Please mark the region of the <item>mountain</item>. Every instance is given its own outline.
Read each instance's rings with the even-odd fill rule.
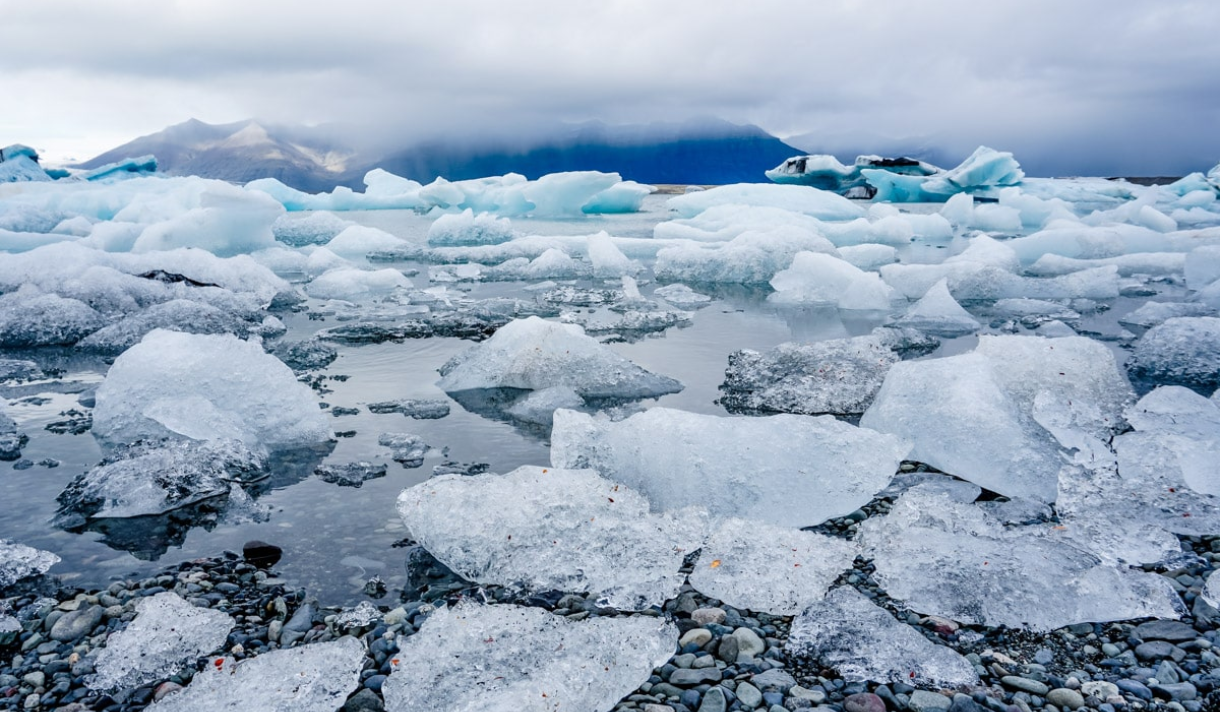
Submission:
[[[590,170],[619,173],[626,179],[647,183],[712,184],[766,181],[764,171],[801,152],[755,126],[741,126],[713,119],[676,123],[612,126],[597,122],[555,127],[526,143],[457,137],[373,151],[343,138],[343,129],[275,126],[252,121],[212,125],[193,119],[120,146],[77,166],[89,169],[135,155],[155,154],[162,172],[172,175],[194,175],[238,182],[271,176],[292,187],[312,192],[329,190],[338,184],[360,189],[364,174],[375,167],[426,183],[437,177],[459,180],[518,172],[532,179],[552,172]],[[346,130],[354,138],[359,132]]]

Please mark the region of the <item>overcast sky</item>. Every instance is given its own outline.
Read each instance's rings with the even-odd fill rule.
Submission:
[[[1011,152],[1033,173],[1170,174],[1212,167],[1220,155],[1220,2],[1087,0],[860,2],[809,0],[646,0],[469,2],[461,0],[349,0],[325,3],[296,0],[0,0],[0,145],[19,141],[39,148],[50,161],[83,158],[192,117],[216,124],[253,117],[282,122],[356,122],[413,136],[442,132],[454,134],[592,119],[627,124],[710,115],[759,126],[810,150],[842,153],[930,149],[960,159],[980,143]]]

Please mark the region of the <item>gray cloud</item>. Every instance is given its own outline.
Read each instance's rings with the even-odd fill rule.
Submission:
[[[1220,4],[1212,2],[1117,3],[1103,0],[893,3],[684,0],[662,3],[625,0],[591,4],[550,1],[421,3],[356,0],[340,3],[130,0],[117,4],[82,0],[8,0],[4,5],[5,41],[0,43],[0,92],[21,102],[0,116],[0,138],[84,147],[90,140],[147,133],[194,115],[215,122],[258,116],[272,121],[347,122],[406,136],[524,131],[558,121],[646,122],[709,115],[756,124],[781,135],[803,135],[802,148],[833,151],[925,149],[960,157],[980,143],[1014,151],[1033,173],[1171,173],[1210,167],[1220,158],[1220,52],[1214,51]]]

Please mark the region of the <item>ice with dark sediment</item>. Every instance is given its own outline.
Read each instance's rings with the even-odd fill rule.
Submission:
[[[720,417],[655,407],[617,422],[567,410],[556,411],[552,433],[552,464],[564,468],[591,468],[646,495],[655,511],[673,511],[694,505],[705,506],[716,520],[736,517],[795,527],[813,526],[833,517],[846,515],[869,501],[891,479],[910,447],[900,438],[847,424],[830,416],[778,415],[762,417]]]
[[[846,415],[863,413],[871,403],[891,366],[900,359],[877,335],[808,343],[785,343],[765,352],[743,350],[730,353],[720,401],[730,413],[767,412]]]
[[[568,386],[584,398],[611,398],[634,399],[652,397],[680,391],[683,386],[674,379],[651,373],[589,337],[577,326],[548,322],[536,317],[512,322],[499,329],[490,339],[450,359],[440,370],[442,377],[437,385],[447,392],[494,388],[512,388],[538,390],[555,386]]]
[[[1127,369],[1134,381],[1152,385],[1179,385],[1209,393],[1220,387],[1220,317],[1173,317],[1150,329],[1139,339],[1127,364]]]
[[[854,542],[802,530],[774,526],[738,519],[729,519],[719,525],[704,543],[700,556],[690,576],[691,585],[700,592],[737,608],[783,615],[796,615],[821,598],[841,573],[850,568],[858,550]]]
[[[913,328],[936,336],[955,337],[976,332],[981,327],[980,323],[955,300],[949,291],[947,279],[942,279],[935,284],[894,323],[895,326]]]
[[[877,190],[875,200],[894,202],[944,202],[954,195],[965,192],[973,194],[990,196],[1000,188],[1020,184],[1024,178],[1024,173],[1011,153],[997,151],[981,145],[974,153],[953,169],[929,175],[902,175],[879,168],[862,168],[860,172],[869,185]]]
[[[360,488],[365,481],[386,476],[387,466],[383,464],[376,464],[365,461],[359,461],[337,465],[321,465],[315,470],[315,474],[323,481],[340,486]]]
[[[266,353],[260,345],[228,335],[195,335],[156,329],[117,358],[97,392],[93,433],[104,442],[119,443],[172,435],[198,440],[233,439],[252,447],[284,448],[318,443],[330,438],[330,427],[313,394],[282,361]]]
[[[135,602],[135,616],[125,628],[109,635],[92,663],[96,673],[85,680],[90,689],[106,691],[138,687],[179,673],[201,656],[208,655],[223,646],[230,631],[237,623],[227,614],[213,609],[196,607],[173,592],[164,592]]]
[[[136,344],[148,333],[155,329],[164,329],[199,334],[232,334],[241,338],[248,336],[259,325],[248,322],[233,314],[208,304],[189,300],[173,300],[150,306],[144,310],[97,330],[77,343],[77,348],[103,353],[118,354]]]
[[[378,439],[378,444],[391,449],[391,459],[408,468],[420,467],[429,450],[429,446],[420,437],[406,433],[381,433]]]
[[[58,555],[5,539],[0,539],[0,591],[26,578],[43,574],[62,559]]]
[[[419,420],[439,419],[448,416],[450,412],[449,401],[437,399],[417,399],[409,398],[390,401],[377,402],[368,404],[370,412],[379,414],[394,413],[399,413],[407,417]]]
[[[942,616],[964,623],[1049,630],[1080,622],[1102,622],[1145,617],[1178,618],[1185,612],[1181,600],[1165,580],[1158,575],[1108,563],[1086,549],[1074,545],[1051,526],[1007,527],[978,505],[957,502],[942,493],[921,491],[916,487],[900,497],[887,515],[862,522],[859,537],[863,556],[873,559],[876,581],[889,595],[921,613]]]
[[[575,622],[538,608],[465,602],[432,613],[417,634],[403,640],[397,662],[383,687],[387,711],[444,710],[451,712],[607,712],[673,655],[679,634],[675,624],[653,617],[595,617]]]
[[[229,657],[217,658],[215,664],[208,664],[203,672],[197,673],[183,690],[165,696],[148,707],[149,712],[196,712],[203,709],[225,712],[239,712],[256,709],[262,712],[332,712],[339,708],[359,683],[359,675],[366,658],[364,643],[350,636],[345,636],[333,641],[308,644],[288,649],[274,650],[240,661]]]
[[[706,514],[696,508],[674,513],[649,513],[649,503],[643,496],[592,471],[534,467],[522,467],[506,475],[440,476],[405,490],[398,499],[398,509],[412,537],[442,563],[469,580],[542,592],[553,590],[591,594],[600,604],[622,609],[643,609],[676,597],[685,577],[680,571],[685,556],[697,549],[706,533]],[[469,516],[453,517],[455,511],[467,512]]]
[[[942,688],[978,685],[978,678],[972,663],[951,648],[935,644],[851,587],[841,586],[833,590],[822,600],[812,604],[794,619],[785,650],[792,657],[812,661],[835,670],[848,682],[867,681]]]

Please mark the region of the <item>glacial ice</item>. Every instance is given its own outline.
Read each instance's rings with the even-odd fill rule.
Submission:
[[[448,392],[487,388],[513,388],[537,390],[560,385],[569,386],[584,398],[617,398],[630,399],[654,397],[680,391],[681,384],[670,378],[654,374],[636,365],[584,334],[580,327],[545,321],[537,316],[511,322],[498,330],[490,339],[454,357],[441,367],[441,378],[436,385]]]
[[[702,551],[690,577],[691,585],[701,593],[737,608],[783,615],[797,615],[821,598],[840,574],[851,567],[858,550],[854,543],[820,534],[737,519],[729,519],[722,523],[703,544]]]
[[[766,284],[780,271],[789,266],[797,253],[804,251],[835,253],[835,248],[825,237],[795,227],[781,227],[766,231],[751,231],[743,232],[726,243],[714,244],[685,243],[667,246],[658,251],[654,269],[657,280],[665,282],[720,283],[756,285]]]
[[[508,218],[499,218],[487,213],[482,213],[476,216],[472,210],[466,209],[462,213],[442,215],[433,222],[428,231],[427,240],[431,246],[460,246],[498,244],[512,240],[516,235]]]
[[[806,185],[847,195],[852,189],[868,186],[860,171],[865,168],[883,170],[901,175],[927,176],[940,172],[939,168],[921,161],[907,157],[885,158],[874,155],[862,155],[857,157],[851,166],[845,166],[832,155],[808,155],[789,158],[779,166],[765,172],[766,176],[776,183]]]
[[[587,253],[592,264],[593,277],[600,279],[618,278],[635,274],[641,270],[643,266],[629,258],[615,245],[613,240],[605,231],[588,237]]]
[[[406,433],[382,433],[378,439],[378,444],[391,449],[391,458],[406,468],[412,468],[421,467],[429,449],[428,445],[420,437]]]
[[[654,290],[653,295],[681,309],[695,309],[707,305],[712,301],[712,297],[697,292],[683,284],[671,284]]]
[[[173,592],[164,592],[136,601],[136,616],[125,628],[110,635],[94,660],[95,674],[85,681],[91,689],[104,691],[138,687],[179,673],[198,658],[212,653],[224,644],[229,632],[236,624],[230,616],[218,610],[196,607]]]
[[[271,227],[276,240],[292,247],[302,247],[308,245],[324,245],[353,224],[327,211],[317,211],[306,214],[297,214],[287,213],[279,217]]]
[[[768,298],[773,302],[785,304],[824,303],[834,304],[843,310],[884,310],[890,307],[893,291],[876,273],[865,272],[843,260],[823,253],[811,252],[799,252],[794,257],[792,263],[788,268],[777,273],[769,282],[776,292]]]
[[[746,206],[778,208],[828,221],[844,221],[856,219],[865,215],[863,209],[840,195],[806,186],[757,184],[735,184],[715,187],[704,191],[677,196],[667,201],[667,207],[683,218],[692,218],[715,206],[730,204]]]
[[[1119,318],[1119,324],[1149,328],[1158,325],[1171,318],[1180,317],[1209,317],[1217,315],[1217,310],[1209,305],[1190,302],[1150,302],[1145,303],[1133,311]]]
[[[15,292],[0,296],[0,348],[27,348],[47,346],[71,345],[105,325],[102,316],[90,306],[76,299],[41,293],[37,287],[25,286]]]
[[[895,326],[913,328],[936,336],[955,337],[976,332],[981,327],[980,323],[955,300],[949,291],[947,279],[942,279],[935,284],[901,317],[895,321]]]
[[[403,245],[403,240],[379,229],[360,225],[349,226],[324,245],[329,251],[346,259],[353,260],[361,260],[369,253],[382,250],[392,251]]]
[[[641,208],[644,198],[657,190],[654,186],[638,183],[634,181],[622,181],[603,190],[592,197],[581,206],[581,212],[588,214],[614,214],[638,212]]]
[[[276,245],[272,228],[276,221],[283,213],[283,209],[278,203],[259,193],[245,190],[213,180],[199,195],[197,207],[153,223],[144,228],[129,249],[135,252],[161,251],[189,247],[200,248],[221,257],[251,252]]]
[[[409,289],[413,286],[411,281],[399,271],[389,268],[378,270],[365,270],[349,267],[338,267],[327,271],[310,281],[305,287],[306,294],[317,299],[339,299],[356,301],[384,296],[402,289]]]
[[[1207,577],[1207,578],[1201,594],[1202,599],[1213,607],[1220,608],[1220,577],[1214,572]]]
[[[1215,456],[1220,450],[1220,407],[1215,402],[1188,389],[1178,386],[1161,386],[1150,392],[1128,410],[1127,418],[1135,431],[1115,437],[1114,447],[1118,457],[1118,470],[1125,479],[1149,481],[1168,480],[1202,494],[1220,496],[1220,480],[1215,467]]]
[[[1220,386],[1220,317],[1177,317],[1168,319],[1146,332],[1137,343],[1126,367],[1133,381],[1150,384],[1167,385],[1181,385],[1203,392],[1210,393]]]
[[[553,386],[553,387],[532,391],[504,411],[513,418],[523,422],[546,426],[551,425],[555,411],[561,408],[568,409],[579,409],[584,407],[585,401],[576,391],[567,386]]]
[[[239,662],[227,657],[217,658],[218,664],[208,664],[182,691],[170,694],[146,708],[150,712],[196,712],[203,709],[219,712],[242,712],[250,709],[265,712],[334,712],[358,685],[360,672],[365,660],[365,647],[357,638],[345,636],[331,642],[307,644],[292,648],[266,652]]]
[[[649,513],[649,502],[638,493],[587,470],[521,467],[506,475],[440,476],[406,489],[398,498],[398,510],[412,537],[439,561],[469,580],[542,592],[551,590],[592,594],[600,605],[633,610],[656,606],[677,595],[685,577],[679,572],[685,555],[697,549],[705,534],[705,515],[699,510],[659,514]],[[469,516],[454,517],[460,510]]]
[[[1161,575],[1106,564],[1093,554],[1071,544],[1049,526],[1007,528],[978,505],[956,502],[941,493],[923,492],[917,487],[897,499],[888,515],[868,519],[860,525],[859,536],[863,556],[873,559],[876,581],[889,595],[921,613],[943,616],[963,623],[1050,630],[1079,622],[1103,622],[1146,617],[1177,618],[1185,611],[1181,600]]]
[[[880,244],[841,245],[838,250],[841,259],[864,271],[875,271],[883,265],[893,263],[899,260],[897,251],[893,246]]]
[[[836,339],[809,343],[786,343],[766,352],[743,350],[730,353],[724,383],[719,387],[724,393],[719,402],[731,413],[765,412],[846,415],[863,413],[871,403],[891,366],[899,360],[899,356],[875,335]]]
[[[957,687],[978,684],[978,677],[971,662],[950,648],[935,644],[848,585],[833,589],[822,601],[814,603],[795,618],[785,650],[792,656],[811,660],[833,668],[848,682],[870,681],[929,687]]]
[[[705,506],[715,519],[737,517],[793,527],[813,526],[833,517],[846,515],[869,501],[889,481],[910,447],[898,438],[843,423],[830,416],[778,415],[763,417],[718,417],[656,407],[617,422],[562,409],[555,413],[552,437],[551,463],[560,468],[591,468],[646,495],[655,511],[673,511],[692,505]]]
[[[464,602],[450,608],[440,608],[430,615],[417,634],[403,640],[398,663],[383,686],[387,712],[442,710],[449,712],[607,712],[674,654],[679,632],[673,624],[654,617],[597,617],[575,622],[537,608]]]
[[[23,579],[43,574],[62,559],[59,556],[50,552],[44,551],[5,539],[0,539],[0,590],[5,589]]]
[[[329,440],[329,425],[312,392],[280,360],[264,352],[260,345],[228,335],[194,335],[156,329],[116,359],[96,394],[93,433],[104,442],[118,443],[173,434],[196,440],[235,439],[251,447],[291,447]]]
[[[216,307],[205,303],[177,299],[152,305],[146,309],[100,329],[80,340],[76,345],[79,349],[110,354],[118,354],[135,345],[147,334],[157,328],[196,334],[232,334],[240,338],[247,337],[256,326]]]

